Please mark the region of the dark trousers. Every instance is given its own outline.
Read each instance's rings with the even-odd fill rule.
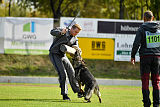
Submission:
[[[66,80],[67,75],[72,89],[74,92],[74,93],[79,92],[80,92],[79,86],[78,82],[75,77],[75,72],[72,66],[72,65],[69,60],[66,56],[67,55],[62,55],[51,53],[49,55],[51,61],[55,68],[58,73],[59,77],[59,81],[61,90],[61,95],[69,94],[68,93],[68,88]]]
[[[150,72],[151,74],[151,78],[153,89],[153,107],[159,107],[160,101],[160,95],[159,91],[160,89],[159,85],[160,77],[159,75],[160,71],[160,57],[158,56],[144,56],[140,58],[140,71],[141,75],[142,87],[143,100],[142,100],[144,104],[144,107],[150,107],[151,103],[151,101],[149,97],[150,92],[149,89],[149,84]]]

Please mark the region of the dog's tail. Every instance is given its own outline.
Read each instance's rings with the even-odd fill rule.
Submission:
[[[101,94],[98,86],[96,86],[94,92],[98,97],[99,99],[100,104],[102,102],[101,98]]]

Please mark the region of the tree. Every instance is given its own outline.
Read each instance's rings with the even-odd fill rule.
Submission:
[[[56,18],[60,18],[61,14],[62,16],[61,10],[61,6],[64,0],[59,0],[58,6],[56,11],[55,7],[54,9],[54,5],[56,4],[55,0],[50,0],[50,2],[51,8],[55,19]]]
[[[155,16],[156,20],[159,20],[159,16],[160,10],[159,6],[160,2],[159,0],[150,0],[151,4],[150,3],[150,8],[153,12],[154,16]]]
[[[11,14],[11,1],[13,0],[9,0],[9,17]]]
[[[122,19],[124,19],[124,0],[120,0],[120,14],[119,18]]]
[[[77,0],[17,0],[18,4],[19,4],[24,7],[29,8],[31,13],[32,13],[33,16],[36,16],[35,13],[38,12],[43,15],[44,14],[46,14],[44,15],[48,17],[52,17],[56,20],[53,21],[57,22],[57,18],[58,20],[61,16],[65,15],[67,16],[68,14],[65,13],[69,13],[69,15],[72,15],[73,12],[74,14],[75,10],[73,9],[77,7],[71,8],[69,7],[72,6],[79,1]],[[70,11],[71,10],[73,11]]]
[[[26,12],[30,12],[30,16],[33,17],[37,17],[35,16],[42,17],[53,17],[54,19],[58,19],[63,16],[70,17],[75,17],[79,10],[80,12],[80,17],[87,18],[100,18],[119,19],[129,19],[142,20],[144,12],[147,10],[151,10],[158,21],[159,20],[160,8],[158,5],[159,3],[160,5],[160,0],[17,0],[17,3],[20,9],[21,12],[22,10],[22,9]],[[12,1],[10,0],[9,0],[7,1]],[[11,12],[10,15],[12,15]],[[24,15],[23,15],[21,16],[26,16]]]

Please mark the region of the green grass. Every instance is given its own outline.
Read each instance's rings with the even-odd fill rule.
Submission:
[[[129,86],[100,86],[100,90],[102,95],[102,103],[99,103],[96,95],[93,95],[91,99],[92,102],[90,103],[85,103],[84,99],[82,98],[77,98],[77,94],[74,94],[69,86],[69,97],[70,97],[72,101],[64,101],[63,102],[62,97],[60,94],[60,90],[59,85],[55,84],[26,84],[18,83],[20,84],[10,83],[0,83],[0,107],[142,107],[142,101],[141,103],[142,98],[141,93],[141,87]]]
[[[1,58],[0,65],[0,75],[3,76],[45,76],[50,77],[57,76],[57,73],[52,64],[50,61],[49,56],[47,55],[6,55],[0,54],[0,60]],[[101,78],[120,79],[140,79],[139,70],[139,63],[136,63],[136,66],[134,66],[129,62],[116,62],[112,60],[92,60],[84,59],[86,63],[86,65],[92,73],[96,78]]]

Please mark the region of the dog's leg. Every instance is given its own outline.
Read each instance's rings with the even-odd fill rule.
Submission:
[[[86,94],[85,97],[85,101],[86,99],[89,100],[91,98],[94,91],[94,89],[88,89]]]
[[[83,92],[81,83],[82,82],[78,81],[80,91]]]
[[[80,91],[82,95],[78,95],[78,98],[80,98],[84,97],[84,92],[82,88],[81,82],[79,80],[78,82]]]
[[[90,103],[92,101],[90,99],[92,95],[90,90],[91,89],[85,86],[85,93],[84,97],[85,95],[84,99],[88,102],[86,103]]]
[[[98,96],[100,104],[102,102],[101,98],[101,94],[99,90],[99,87],[97,85],[94,90],[94,93]]]

